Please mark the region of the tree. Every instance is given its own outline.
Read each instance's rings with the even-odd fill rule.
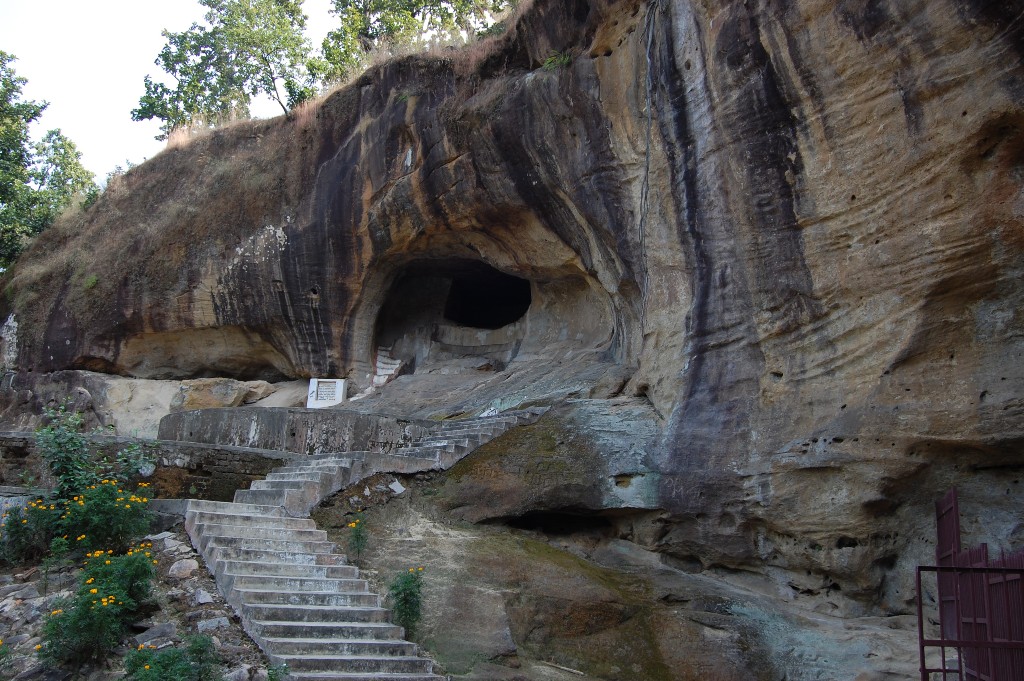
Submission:
[[[316,93],[318,66],[311,56],[311,45],[303,34],[307,17],[301,12],[301,0],[200,0],[209,10],[204,17],[209,26],[194,23],[187,31],[179,33],[163,32],[168,41],[155,62],[176,81],[173,88],[145,76],[145,93],[140,99],[140,106],[131,113],[134,120],[158,119],[164,121],[159,139],[164,139],[172,129],[204,123],[214,123],[226,117],[247,116],[251,98],[268,94],[286,113],[297,104]]]
[[[458,37],[466,39],[474,37],[486,29],[500,14],[516,4],[517,0],[334,0],[333,13],[339,17],[341,27],[329,33],[323,42],[323,56],[327,66],[323,76],[328,80],[342,79],[355,70],[364,66],[366,53],[389,44],[423,40],[450,41]]]
[[[22,100],[22,89],[27,80],[17,76],[11,64],[16,60],[13,55],[0,51],[0,267],[8,268],[24,248],[27,240],[50,225],[76,197],[95,188],[93,175],[81,165],[81,156],[74,144],[57,129],[48,131],[39,143],[32,144],[29,127],[41,117],[48,103]]]

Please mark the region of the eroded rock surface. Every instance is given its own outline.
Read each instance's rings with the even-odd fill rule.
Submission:
[[[19,371],[7,401],[17,404],[24,375],[81,368],[143,379],[349,377],[358,390],[367,387],[387,352],[405,369],[364,407],[424,418],[580,398],[647,401],[648,408],[616,411],[614,429],[597,407],[571,406],[549,417],[539,451],[556,463],[582,456],[594,466],[569,470],[578,487],[516,488],[511,460],[535,461],[510,440],[510,458],[477,462],[495,474],[473,489],[511,492],[498,508],[465,502],[466,519],[631,509],[643,522],[627,536],[681,565],[832,615],[911,613],[911,566],[932,558],[932,501],[959,484],[970,542],[1020,546],[1024,425],[1022,264],[1024,135],[1022,41],[1017,3],[934,0],[827,1],[537,0],[506,35],[463,52],[405,58],[375,68],[303,117],[239,123],[165,152],[111,186],[94,208],[46,232],[7,278],[1,356]],[[493,288],[501,315],[481,314],[478,293]],[[542,67],[556,52],[572,57],[567,67]],[[642,493],[627,501],[614,494],[634,484]]]

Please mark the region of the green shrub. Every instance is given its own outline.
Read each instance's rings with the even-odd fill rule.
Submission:
[[[355,520],[348,523],[349,532],[347,542],[349,553],[358,561],[366,547],[368,540],[368,534],[364,523],[362,514],[356,514]]]
[[[43,498],[37,498],[23,507],[10,507],[0,518],[0,558],[7,564],[14,565],[38,561],[46,554],[58,529],[60,509],[56,504],[51,504]]]
[[[39,654],[42,659],[52,664],[79,666],[87,661],[104,659],[119,644],[126,632],[127,624],[137,618],[144,600],[149,596],[153,571],[152,560],[146,546],[139,546],[122,555],[98,551],[87,554],[87,561],[80,577],[80,585],[74,597],[58,601],[44,624],[43,639]]]
[[[133,540],[146,532],[153,516],[148,508],[149,499],[146,495],[147,484],[142,483],[133,493],[121,486],[116,479],[103,479],[95,485],[91,485],[65,503],[65,512],[60,518],[60,526],[64,534],[75,543],[76,549],[91,550],[102,548],[118,554],[125,552]]]
[[[414,636],[416,627],[421,617],[422,603],[422,589],[423,567],[418,568],[410,568],[407,572],[401,573],[394,578],[389,587],[389,596],[394,622],[405,629],[407,639]]]
[[[37,430],[35,436],[36,445],[42,457],[47,463],[56,480],[55,497],[60,500],[68,500],[78,491],[96,483],[101,477],[90,454],[87,438],[81,431],[83,419],[80,413],[68,411],[68,402],[66,401],[54,409],[48,408],[43,411],[49,420],[49,424]]]
[[[221,674],[219,660],[211,638],[201,635],[185,639],[186,645],[184,649],[176,648],[155,650],[141,646],[126,657],[125,661],[126,679],[133,681],[219,681]]]

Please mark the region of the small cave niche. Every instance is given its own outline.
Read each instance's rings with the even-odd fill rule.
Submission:
[[[590,535],[597,535],[607,537],[615,536],[615,528],[610,518],[594,513],[585,514],[566,511],[532,511],[519,516],[505,519],[504,524],[512,528],[539,532],[551,536]]]
[[[506,363],[518,352],[525,326],[519,323],[529,311],[532,301],[531,285],[528,280],[501,272],[484,262],[466,259],[449,258],[419,260],[408,264],[395,276],[377,316],[375,334],[378,357],[385,355],[414,369],[428,362],[467,358],[485,358],[499,365]]]

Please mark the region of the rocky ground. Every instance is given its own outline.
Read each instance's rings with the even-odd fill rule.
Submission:
[[[0,571],[0,638],[11,654],[0,667],[0,679],[23,681],[62,681],[69,679],[104,681],[123,677],[123,659],[131,649],[141,644],[162,648],[180,645],[184,637],[201,633],[211,636],[222,661],[225,681],[265,681],[268,677],[268,661],[242,629],[237,618],[217,591],[212,578],[193,549],[180,524],[170,530],[149,536],[159,563],[153,591],[154,609],[132,627],[131,635],[103,664],[87,666],[77,671],[48,669],[38,661],[35,646],[40,643],[44,621],[57,600],[71,595],[76,587],[78,569],[73,567],[45,574],[38,565]]]

